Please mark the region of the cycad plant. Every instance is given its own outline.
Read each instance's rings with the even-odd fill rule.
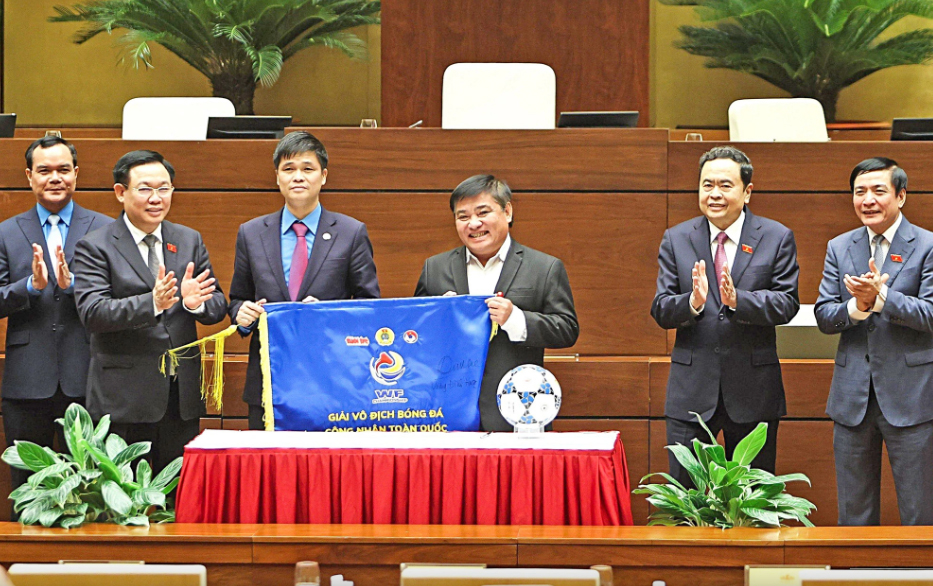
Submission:
[[[253,99],[257,82],[268,88],[277,81],[284,62],[300,51],[317,45],[337,49],[352,57],[365,56],[365,42],[345,29],[379,23],[380,2],[367,0],[102,0],[89,3],[55,7],[57,15],[50,18],[50,22],[83,22],[87,25],[74,36],[74,43],[81,44],[100,34],[122,29],[126,31],[119,39],[124,51],[123,56],[135,66],[152,67],[150,44],[160,44],[206,76],[212,85],[214,95],[232,100],[238,114],[253,114]]]
[[[736,445],[731,461],[726,458],[725,450],[716,440],[701,418],[697,414],[697,419],[709,435],[711,443],[707,444],[695,438],[692,443],[693,451],[680,444],[667,446],[687,472],[696,488],[688,488],[666,473],[650,474],[641,479],[641,483],[653,476],[662,476],[669,484],[642,484],[633,493],[649,495],[647,501],[657,509],[649,518],[649,525],[680,525],[728,528],[737,527],[779,527],[789,520],[797,521],[807,526],[814,526],[806,517],[817,507],[808,500],[785,493],[786,483],[793,481],[810,482],[806,476],[799,473],[776,476],[766,471],[750,467],[751,463],[763,447],[767,436],[767,423],[761,423]]]
[[[660,0],[666,4],[692,4],[703,22],[718,21],[712,26],[680,26],[683,37],[674,45],[692,54],[706,57],[705,67],[733,69],[754,75],[790,93],[792,97],[816,98],[823,106],[827,121],[835,121],[837,100],[842,89],[877,71],[900,65],[924,64],[933,59],[933,29],[914,30],[881,40],[882,33],[906,16],[933,18],[933,0]]]

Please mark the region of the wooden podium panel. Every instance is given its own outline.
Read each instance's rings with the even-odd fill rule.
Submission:
[[[440,127],[443,72],[449,65],[459,62],[532,62],[550,65],[556,74],[557,110],[640,110],[640,125],[646,126],[649,119],[649,3],[645,0],[390,0],[384,0],[382,7],[382,125],[387,126],[407,126],[419,120],[429,127]]]

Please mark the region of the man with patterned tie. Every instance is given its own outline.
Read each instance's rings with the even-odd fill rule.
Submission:
[[[360,298],[378,298],[380,294],[372,248],[365,225],[354,218],[324,209],[319,202],[320,191],[327,179],[328,156],[324,145],[307,131],[291,132],[281,140],[273,154],[277,183],[285,201],[284,207],[270,214],[256,218],[241,225],[237,235],[234,273],[231,284],[229,314],[242,336],[251,335],[249,360],[243,398],[248,407],[250,429],[264,429],[261,398],[262,378],[259,353],[259,336],[254,334],[256,322],[266,302],[333,300]]]
[[[886,445],[893,474],[901,523],[905,525],[933,525],[933,375],[933,233],[910,223],[900,210],[906,202],[907,175],[894,160],[878,157],[861,161],[849,176],[855,213],[864,225],[829,241],[815,313],[821,332],[840,335],[826,413],[834,420],[834,452],[840,525],[879,525],[882,444]]]
[[[129,442],[150,441],[153,448],[147,457],[157,471],[183,453],[184,445],[197,435],[204,408],[201,399],[201,366],[197,350],[162,375],[159,362],[166,351],[197,340],[197,323],[212,325],[224,319],[227,303],[215,280],[206,247],[198,231],[165,220],[173,201],[175,169],[158,152],[142,150],[124,154],[113,169],[115,195],[125,212],[109,226],[88,235],[77,244],[75,255],[75,293],[79,315],[90,335],[91,351],[87,396],[88,410],[95,420],[108,413],[112,418],[111,430]]]
[[[737,443],[763,420],[769,424],[766,444],[751,465],[774,473],[778,421],[786,412],[781,371],[776,349],[775,326],[789,322],[799,310],[797,261],[794,234],[782,224],[753,214],[747,206],[752,192],[752,166],[746,154],[730,146],[712,148],[700,158],[699,206],[703,215],[666,230],[660,247],[657,289],[650,313],[663,329],[676,329],[665,407],[668,443],[689,446],[694,438],[709,440],[693,413],[697,413],[714,433],[723,433],[727,455],[731,456]],[[669,453],[670,473],[681,482],[692,486],[688,474]]]
[[[76,149],[61,137],[47,136],[33,142],[26,151],[26,175],[37,202],[27,211],[0,223],[0,317],[8,317],[2,388],[2,414],[7,445],[24,439],[50,448],[57,432],[61,440],[61,427],[54,423],[71,402],[84,403],[89,349],[86,334],[76,312],[73,275],[70,267],[76,242],[87,233],[112,222],[111,218],[84,208],[73,201],[78,171]],[[28,472],[12,468],[13,488],[25,482]]]

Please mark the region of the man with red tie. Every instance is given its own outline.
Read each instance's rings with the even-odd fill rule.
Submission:
[[[712,148],[700,158],[699,206],[703,215],[666,230],[660,247],[657,289],[650,313],[663,329],[677,329],[666,396],[667,443],[689,446],[694,438],[709,440],[693,413],[698,413],[714,434],[722,430],[729,458],[737,443],[763,420],[769,424],[766,444],[751,465],[774,473],[778,419],[787,412],[775,338],[775,326],[789,322],[799,310],[797,251],[793,233],[780,223],[754,215],[747,207],[752,191],[752,166],[746,154],[730,146]],[[692,484],[686,472],[669,453],[671,475],[686,485]]]
[[[323,144],[309,132],[291,132],[280,141],[273,156],[278,186],[285,200],[285,207],[270,214],[256,218],[241,225],[237,237],[234,273],[230,289],[229,315],[244,336],[253,334],[258,319],[266,302],[333,300],[357,298],[378,298],[380,294],[372,248],[365,225],[354,218],[324,209],[319,202],[320,191],[327,178],[328,155]],[[261,397],[262,379],[259,355],[259,336],[253,335],[250,344],[250,354],[243,400],[249,405],[249,429],[264,429]]]

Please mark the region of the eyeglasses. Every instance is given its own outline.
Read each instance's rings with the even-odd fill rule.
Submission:
[[[161,197],[166,197],[171,195],[175,188],[172,186],[164,186],[157,188],[153,188],[148,186],[136,187],[132,187],[126,186],[127,188],[135,191],[140,195],[146,198],[151,197],[152,195],[157,193]]]

